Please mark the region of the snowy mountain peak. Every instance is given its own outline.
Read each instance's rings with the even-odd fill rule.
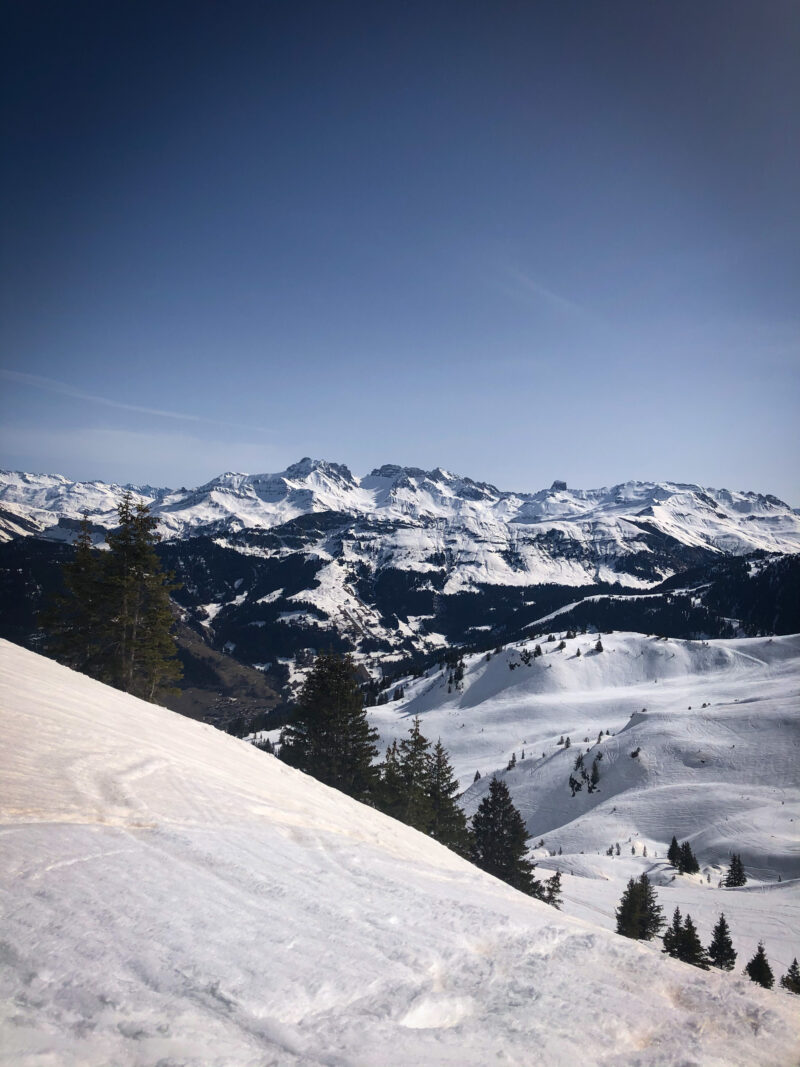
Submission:
[[[173,490],[133,487],[137,497],[149,503],[166,540],[202,534],[223,537],[276,528],[310,514],[335,513],[347,537],[358,540],[350,554],[373,567],[378,559],[401,571],[429,572],[432,566],[447,568],[445,593],[482,585],[585,584],[604,582],[644,587],[715,554],[743,554],[758,550],[792,553],[800,551],[800,515],[772,495],[707,488],[687,483],[630,481],[598,489],[570,489],[560,478],[537,492],[508,492],[439,467],[428,470],[386,463],[359,479],[343,464],[305,457],[279,473],[225,473],[196,488]],[[126,487],[95,482],[77,483],[58,476],[1,472],[0,477],[0,537],[7,539],[34,533],[68,541],[74,537],[74,522],[86,510],[97,525],[114,526],[116,506]],[[313,549],[322,555],[343,550],[341,536],[336,547],[321,542]]]

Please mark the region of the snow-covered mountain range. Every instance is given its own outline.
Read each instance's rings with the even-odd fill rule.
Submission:
[[[158,517],[164,558],[183,584],[177,600],[211,642],[249,664],[284,666],[302,649],[333,646],[351,648],[362,658],[431,653],[446,644],[503,639],[570,603],[585,606],[596,596],[589,622],[604,617],[606,625],[690,635],[735,633],[741,619],[747,633],[782,625],[785,613],[753,618],[735,597],[706,609],[707,573],[693,575],[693,599],[660,598],[661,622],[649,621],[642,603],[622,602],[622,596],[646,592],[693,569],[725,564],[758,551],[774,560],[800,557],[800,515],[774,496],[674,483],[631,482],[596,490],[573,490],[561,482],[535,492],[509,492],[449,472],[385,465],[358,479],[345,465],[305,459],[276,474],[224,474],[199,487],[174,489],[73,482],[58,476],[0,472],[0,529],[9,546],[8,574],[23,571],[39,549],[18,547],[23,540],[54,544],[72,541],[82,512],[88,512],[98,542],[116,519],[115,507],[126,487]],[[742,573],[755,577],[762,563]],[[5,634],[26,640],[23,630]]]
[[[42,1064],[216,1067],[330,1064],[396,1067],[428,1063],[463,1067],[491,1062],[561,1064],[586,1059],[612,1067],[740,1064],[787,1067],[798,1062],[800,1043],[793,997],[778,989],[767,992],[736,973],[703,972],[661,955],[658,945],[633,942],[603,930],[601,914],[585,922],[518,893],[468,864],[429,838],[312,780],[243,742],[102,685],[0,640],[2,823],[4,854],[0,880],[4,905],[0,1039],[7,1062],[26,1067]],[[738,910],[730,925],[749,955],[767,925],[796,890],[786,883],[754,895],[762,912]],[[618,858],[620,872],[648,861]]]
[[[562,481],[538,492],[504,492],[491,485],[455,475],[439,468],[430,471],[387,464],[358,479],[344,465],[305,458],[281,473],[248,475],[228,472],[193,490],[71,482],[59,476],[0,471],[0,505],[7,510],[6,523],[25,522],[52,536],[65,536],[85,510],[97,525],[113,526],[116,506],[124,489],[129,489],[158,516],[162,537],[217,536],[270,530],[306,516],[326,513],[347,516],[368,543],[361,550],[376,555],[391,553],[395,565],[420,572],[435,566],[440,555],[452,560],[452,574],[444,591],[449,594],[478,583],[513,585],[552,582],[580,585],[589,581],[619,581],[629,586],[644,585],[653,576],[637,574],[636,558],[655,551],[654,539],[713,552],[741,554],[755,550],[794,552],[800,550],[800,515],[774,496],[674,483],[631,482],[595,490],[571,490]],[[665,559],[654,570],[662,579],[672,572]],[[6,537],[23,531],[8,529]]]

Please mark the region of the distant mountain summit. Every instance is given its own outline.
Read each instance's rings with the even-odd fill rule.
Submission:
[[[386,463],[359,479],[344,465],[305,457],[282,472],[257,474],[225,473],[194,489],[172,489],[90,482],[72,482],[62,476],[0,471],[0,506],[5,510],[4,536],[22,536],[21,528],[55,538],[69,536],[60,520],[77,520],[85,510],[96,524],[113,526],[116,505],[125,489],[147,503],[159,519],[162,536],[168,539],[272,528],[306,515],[330,512],[352,516],[353,521],[398,523],[458,531],[484,550],[476,551],[475,564],[481,556],[481,581],[494,581],[504,569],[494,560],[490,566],[491,545],[518,558],[512,569],[546,581],[546,563],[540,554],[527,549],[543,537],[593,547],[594,560],[601,568],[633,551],[646,550],[641,537],[653,531],[687,546],[734,554],[757,550],[791,552],[800,551],[800,516],[786,504],[770,494],[712,489],[686,483],[629,481],[609,488],[574,490],[557,478],[547,490],[508,492],[437,467],[431,470]],[[625,568],[612,570],[624,582]]]
[[[800,515],[772,495],[672,482],[631,481],[596,489],[574,489],[558,478],[546,489],[513,492],[444,470],[385,464],[358,478],[343,464],[305,457],[278,473],[223,473],[198,487],[177,489],[71,481],[60,476],[0,471],[0,538],[8,542],[8,574],[26,571],[24,559],[45,551],[21,546],[71,543],[84,510],[89,516],[97,543],[116,522],[116,505],[126,489],[148,504],[159,522],[165,560],[184,584],[177,598],[208,640],[249,664],[287,663],[304,648],[347,647],[367,658],[433,651],[448,644],[498,641],[578,601],[588,620],[652,633],[662,624],[674,635],[736,633],[740,618],[759,630],[779,626],[792,612],[785,579],[755,563],[727,573],[738,558],[767,553],[774,560],[793,559],[800,551]],[[709,613],[707,568],[725,564],[715,578],[727,591]],[[630,595],[648,593],[667,580],[671,591],[634,603]],[[689,597],[680,576],[691,572],[696,593]],[[740,598],[743,581],[763,585]],[[783,596],[787,605],[769,612]],[[31,578],[33,589],[45,580]]]

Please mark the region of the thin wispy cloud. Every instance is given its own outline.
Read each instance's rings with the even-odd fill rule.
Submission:
[[[520,271],[512,268],[508,272],[522,290],[537,297],[557,310],[586,317],[587,315],[586,309],[576,302],[547,287]]]
[[[48,377],[34,375],[7,369],[0,369],[0,377],[18,384],[116,409],[185,422],[200,423],[266,432],[265,428],[222,421],[193,414],[128,403],[86,392],[71,385]]]

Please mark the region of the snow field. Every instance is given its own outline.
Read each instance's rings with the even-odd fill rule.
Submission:
[[[603,652],[595,653],[596,634],[567,639],[565,651],[539,638],[491,656],[466,657],[463,690],[447,693],[447,672],[404,683],[406,698],[370,711],[385,743],[404,734],[418,713],[423,733],[434,742],[440,735],[465,791],[461,803],[469,817],[475,812],[495,773],[505,781],[531,835],[534,856],[543,868],[561,869],[565,876],[565,911],[614,929],[614,913],[628,878],[649,870],[668,919],[676,905],[691,912],[706,943],[720,910],[728,916],[743,966],[762,938],[779,977],[800,948],[800,636],[701,642],[662,640],[628,632],[602,635]],[[677,876],[663,862],[672,835],[690,842],[702,865],[702,876]],[[717,885],[733,851],[741,854],[752,883],[743,890],[720,890]],[[572,798],[568,781],[580,753],[588,772],[597,755],[601,783],[593,794],[585,786]],[[539,642],[544,654],[526,666],[519,657]],[[622,857],[605,857],[607,847],[620,842]],[[513,752],[519,761],[511,771],[505,769]],[[568,750],[556,742],[569,736],[572,743]],[[476,768],[484,777],[472,783]]]
[[[373,1065],[520,1063],[562,1064],[584,1055],[590,1039],[592,1061],[608,1065],[794,1064],[800,1054],[800,1034],[789,995],[766,992],[739,978],[695,971],[587,923],[568,918],[484,875],[429,839],[338,794],[234,738],[107,688],[3,641],[0,654],[3,867],[0,876],[3,922],[0,1062],[18,1065],[274,1065],[304,1064]]]

